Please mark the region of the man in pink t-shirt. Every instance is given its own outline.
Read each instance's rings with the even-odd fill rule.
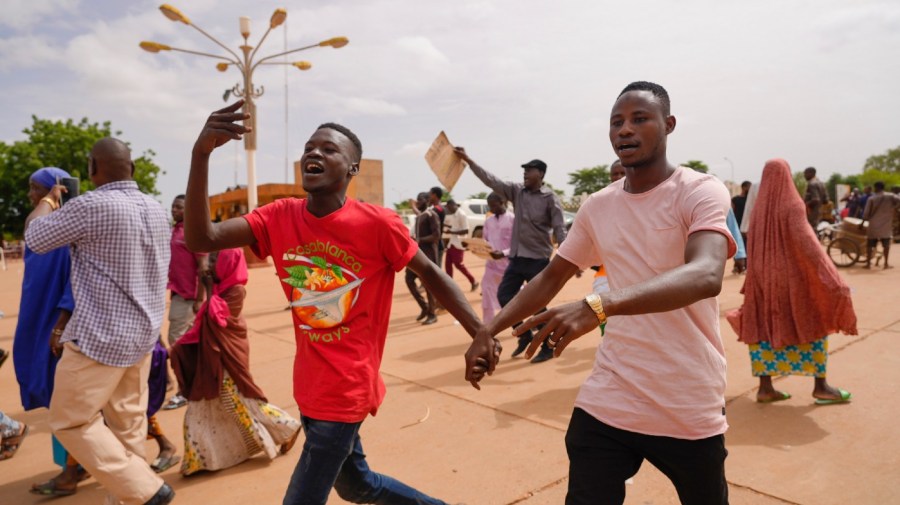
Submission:
[[[588,295],[585,300],[556,307],[535,316],[516,329],[516,334],[545,323],[527,351],[530,356],[545,339],[558,356],[571,341],[600,326],[606,337],[597,352],[594,368],[579,392],[565,440],[570,461],[567,505],[624,503],[625,481],[636,473],[645,458],[671,479],[683,504],[727,504],[727,485],[724,474],[726,420],[724,407],[725,357],[720,335],[717,296],[721,289],[726,259],[736,250],[725,223],[731,200],[725,187],[713,177],[668,163],[665,142],[675,126],[667,92],[657,84],[636,81],[623,90],[612,109],[609,134],[612,146],[625,168],[626,177],[593,194],[580,209],[567,238],[548,267],[479,332],[467,354],[467,378],[478,380],[491,369],[490,338],[549,302],[573,275],[589,266],[603,263],[608,269],[610,292]]]
[[[197,252],[249,245],[259,257],[272,256],[280,284],[290,304],[297,348],[293,374],[294,392],[306,436],[303,450],[290,481],[283,504],[325,504],[332,487],[345,500],[355,503],[445,504],[389,477],[373,472],[368,467],[359,436],[360,425],[367,416],[376,414],[386,392],[379,371],[388,328],[395,272],[409,268],[472,336],[481,323],[454,282],[421,252],[394,211],[346,198],[349,181],[358,174],[362,150],[360,140],[347,128],[330,122],[320,126],[306,143],[300,163],[305,199],[280,199],[245,216],[211,224],[209,217],[207,188],[209,157],[214,149],[249,130],[237,123],[250,117],[237,111],[242,101],[211,114],[194,147],[186,199],[185,234],[188,247]],[[499,353],[499,344],[490,352],[494,360]]]

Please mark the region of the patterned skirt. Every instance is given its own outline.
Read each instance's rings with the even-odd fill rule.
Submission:
[[[749,351],[753,376],[797,375],[824,378],[826,374],[828,347],[828,336],[808,344],[791,345],[778,349],[772,349],[770,342],[760,342],[756,344],[749,345]]]
[[[258,399],[249,399],[240,394],[232,379],[226,374],[220,392],[219,398],[210,400],[189,401],[184,422],[184,441],[185,453],[180,472],[186,476],[202,470],[210,471],[224,469],[238,464],[263,451],[269,459],[274,459],[279,453],[279,446],[290,440],[301,427],[301,423],[279,408]]]

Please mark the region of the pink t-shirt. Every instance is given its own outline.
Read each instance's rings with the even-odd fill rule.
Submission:
[[[251,227],[257,242],[252,248],[260,258],[272,256],[280,283],[291,306],[296,343],[294,370],[294,396],[302,414],[318,420],[352,423],[363,421],[369,413],[374,416],[385,395],[385,387],[379,371],[384,349],[392,304],[395,272],[402,270],[419,250],[395,212],[348,198],[342,208],[323,217],[317,217],[308,212],[306,199],[286,198],[263,206],[244,216]]]
[[[184,236],[184,222],[179,222],[174,225],[170,241],[171,253],[167,289],[187,300],[193,300],[197,298],[198,275],[198,259],[207,256],[205,253],[194,253],[187,248]]]
[[[597,352],[593,370],[582,386],[575,405],[608,425],[631,432],[693,440],[705,438],[724,433],[728,427],[724,413],[725,355],[719,331],[718,303],[716,298],[709,298],[680,309],[663,313],[611,317],[606,327],[606,335]],[[685,245],[690,234],[703,230],[717,231],[728,238],[728,257],[733,256],[736,247],[725,224],[730,204],[729,194],[723,184],[711,176],[680,167],[667,180],[649,191],[639,194],[625,193],[623,179],[590,196],[580,209],[566,240],[559,249],[559,255],[582,269],[602,263],[607,269],[610,288],[614,291],[645,281],[684,264]]]

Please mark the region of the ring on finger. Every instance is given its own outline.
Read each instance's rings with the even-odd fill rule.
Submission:
[[[558,341],[551,340],[553,339],[549,337],[548,337],[546,341],[548,347],[552,349],[556,347],[558,345]]]

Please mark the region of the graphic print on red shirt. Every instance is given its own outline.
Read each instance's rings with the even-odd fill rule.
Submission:
[[[291,306],[297,350],[294,365],[294,395],[302,414],[320,420],[344,422],[360,422],[369,414],[375,414],[384,396],[385,388],[379,372],[389,320],[395,273],[403,269],[419,249],[394,211],[348,199],[341,209],[319,219],[306,211],[306,199],[282,199],[260,208],[245,216],[258,242],[252,249],[260,257],[272,256],[280,283]]]

